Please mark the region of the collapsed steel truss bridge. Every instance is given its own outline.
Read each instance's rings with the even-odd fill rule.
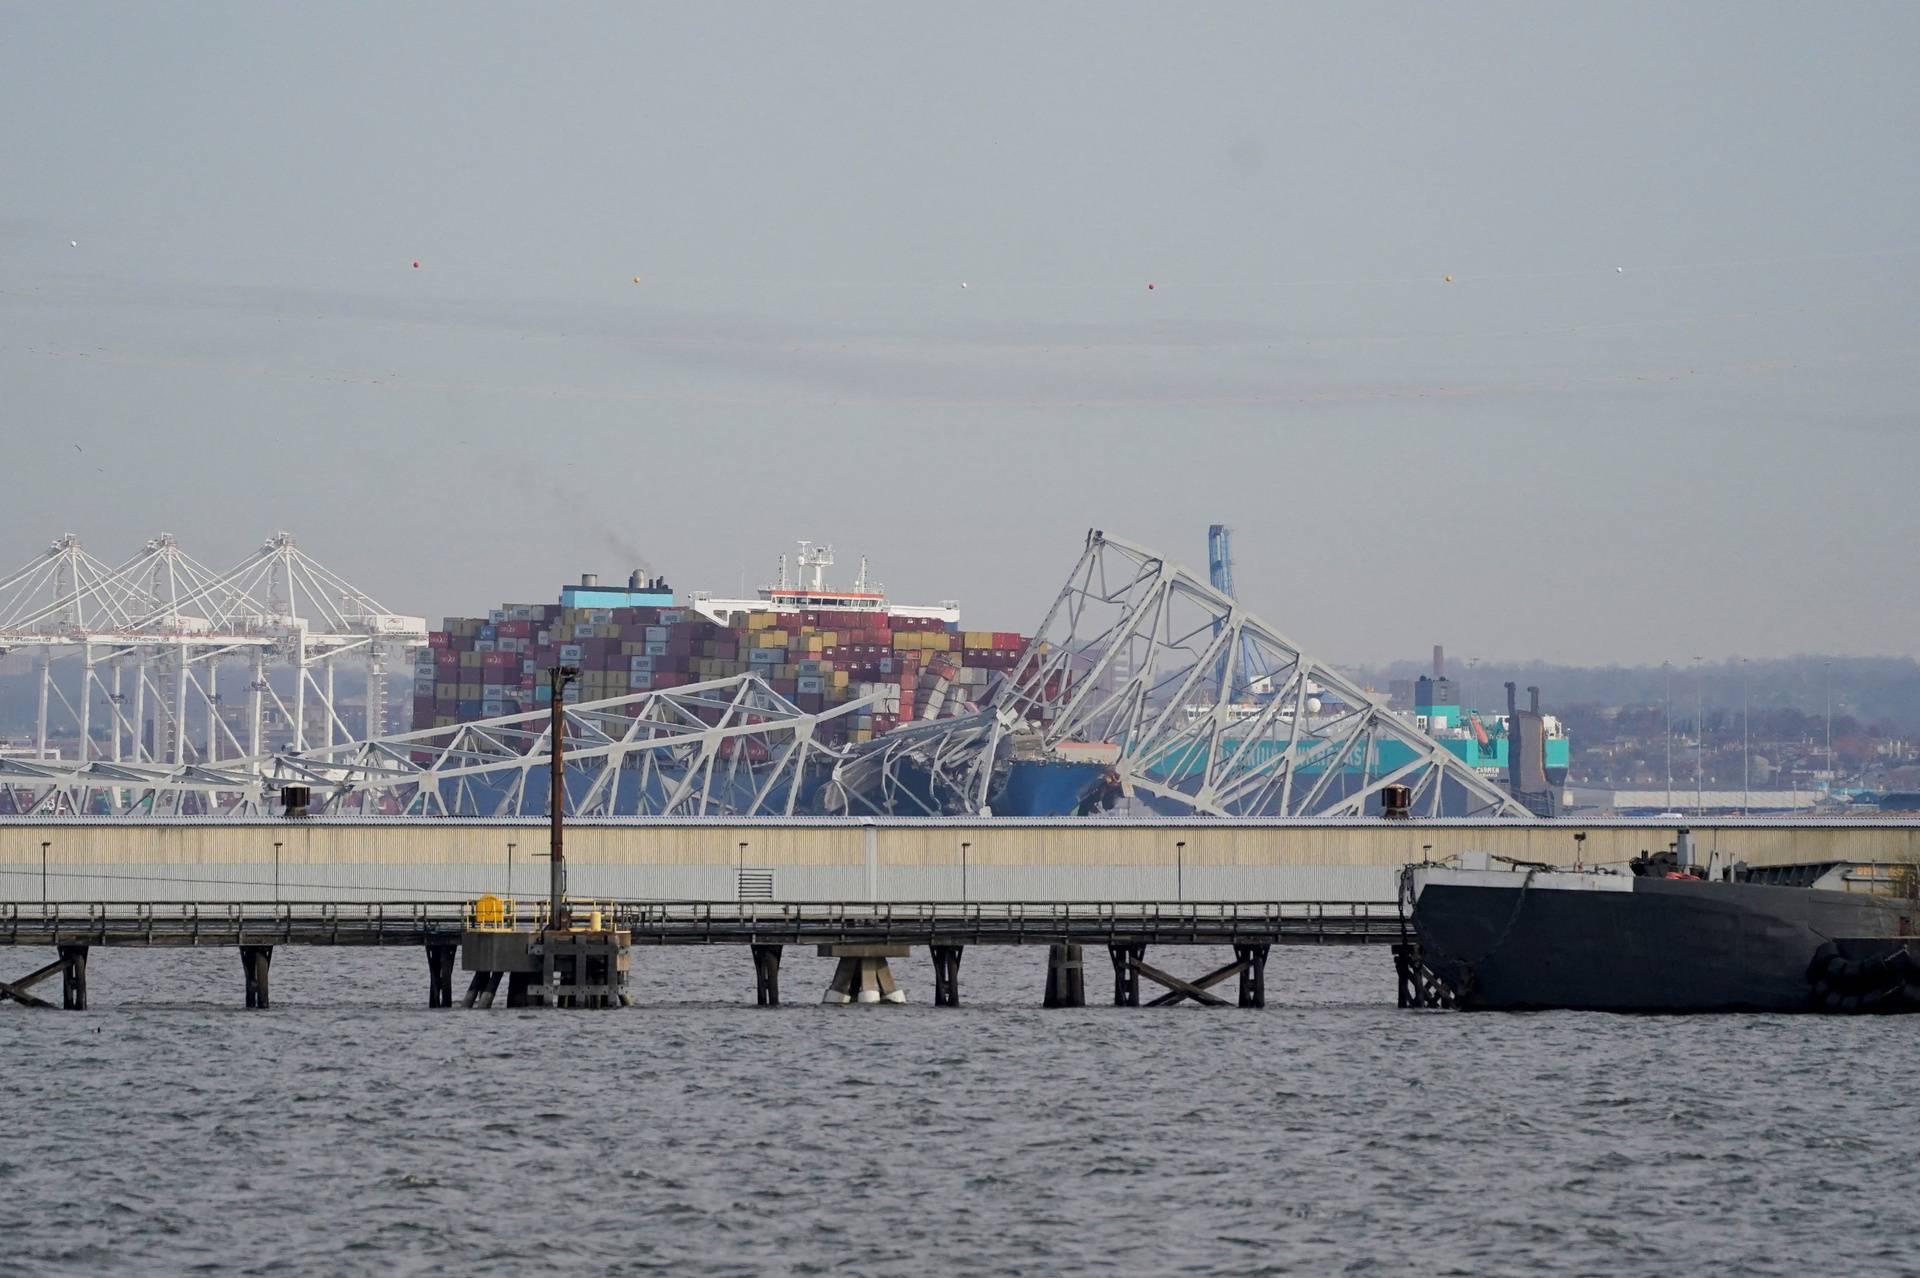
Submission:
[[[1376,811],[1388,786],[1408,787],[1414,813],[1530,818],[1524,806],[1433,738],[1198,575],[1148,549],[1095,530],[1031,643],[972,715],[912,724],[855,747],[829,745],[820,725],[867,703],[858,700],[808,715],[752,674],[565,707],[568,809],[589,815],[776,816],[825,811],[861,815],[957,815],[989,812],[1011,768],[1100,758],[1110,789],[1164,813],[1229,817],[1354,816]],[[123,758],[0,760],[0,786],[18,812],[141,815],[262,812],[285,784],[307,785],[318,812],[502,817],[545,813],[550,736],[545,710],[433,729],[325,741],[279,753],[249,750],[232,759]],[[237,598],[255,600],[261,559],[279,563],[273,541],[252,562],[183,592],[214,619],[234,617]],[[125,582],[128,572],[75,559],[66,570],[82,593],[118,603],[123,627],[139,627],[150,616],[95,579]],[[382,615],[364,608],[334,618],[335,632],[374,638]],[[248,613],[236,633],[266,627],[266,618]],[[0,608],[0,637],[20,620]]]

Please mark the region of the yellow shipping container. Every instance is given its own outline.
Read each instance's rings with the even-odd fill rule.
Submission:
[[[457,715],[438,715],[434,716],[434,726],[440,728],[451,727],[459,724],[459,719]]]
[[[459,685],[459,700],[476,701],[482,699],[482,685],[477,683],[463,683]]]
[[[944,631],[922,632],[923,650],[943,652],[948,651],[953,637]]]
[[[462,650],[459,654],[461,668],[476,668],[482,666],[482,653]]]
[[[849,673],[844,670],[837,670],[832,673],[832,686],[837,689],[844,688],[848,685],[849,679]]]
[[[964,642],[963,646],[968,649],[975,649],[990,648],[992,644],[991,632],[963,632]]]
[[[755,612],[747,615],[746,627],[750,633],[770,629],[774,621],[774,614],[766,612]]]

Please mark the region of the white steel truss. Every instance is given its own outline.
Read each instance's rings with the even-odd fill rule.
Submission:
[[[40,557],[0,580],[0,655],[23,653],[32,659],[39,684],[32,757],[51,765],[50,737],[55,729],[75,740],[72,763],[211,768],[262,755],[268,710],[290,726],[295,750],[305,748],[310,734],[328,745],[355,737],[334,696],[334,669],[342,660],[366,667],[367,701],[361,736],[386,731],[386,675],[397,654],[425,644],[425,619],[395,615],[302,552],[289,534],[279,532],[233,568],[217,573],[185,552],[171,535],[156,536],[125,562],[110,567],[88,554],[72,533],[56,539]],[[224,667],[229,681],[244,676],[245,713],[226,716],[219,682]]]
[[[1037,727],[1049,749],[1068,742],[1106,742],[1118,746],[1121,785],[1164,811],[1236,816],[1362,816],[1388,784],[1411,787],[1415,813],[1528,817],[1520,804],[1437,741],[1203,579],[1149,549],[1094,530],[1078,563],[1017,666],[997,688],[992,704],[996,734]],[[983,802],[990,779],[982,770],[972,780]]]
[[[0,760],[0,790],[13,798],[12,809],[25,813],[141,816],[262,814],[273,810],[283,786],[307,785],[315,815],[543,816],[548,808],[551,711],[540,710],[203,767],[140,767],[99,762],[83,767],[63,767],[23,760]],[[818,715],[803,712],[754,674],[562,706],[567,810],[574,815],[746,816],[795,815],[827,776],[838,753],[815,737],[821,723],[870,705],[874,697],[856,699]]]

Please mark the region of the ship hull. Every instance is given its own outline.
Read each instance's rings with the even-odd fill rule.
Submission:
[[[1016,760],[1010,765],[1004,784],[993,798],[991,808],[997,816],[1062,817],[1079,815],[1103,784],[1111,770],[1109,764],[1059,760]]]
[[[1909,945],[1917,908],[1913,902],[1843,892],[1678,878],[1642,878],[1543,872],[1425,870],[1416,866],[1412,918],[1422,961],[1462,1008],[1521,1010],[1557,1008],[1644,1012],[1920,1010],[1920,979]]]

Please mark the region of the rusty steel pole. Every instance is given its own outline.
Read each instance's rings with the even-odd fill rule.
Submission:
[[[566,686],[579,676],[578,667],[556,666],[548,669],[551,698],[550,713],[550,795],[549,799],[550,851],[550,889],[549,928],[563,928],[566,922],[563,914],[566,885],[563,844],[563,811],[565,802],[563,693]]]

